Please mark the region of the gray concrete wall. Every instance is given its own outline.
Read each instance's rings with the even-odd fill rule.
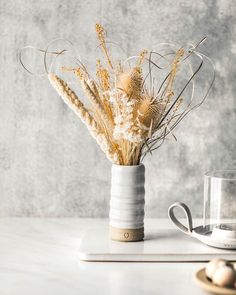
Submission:
[[[112,38],[121,44],[130,55],[138,50],[165,41],[184,43],[198,41],[205,35],[209,38],[203,49],[212,57],[216,67],[216,80],[212,91],[205,104],[188,118],[175,132],[179,142],[168,141],[153,156],[146,159],[147,216],[158,217],[167,217],[167,207],[176,199],[188,203],[196,216],[201,216],[203,189],[203,175],[206,170],[232,168],[236,168],[235,148],[236,144],[236,80],[236,2],[232,0],[221,0],[141,1],[106,0],[93,1],[67,0],[36,1],[28,0],[15,1],[11,0],[0,0],[0,64],[1,68],[0,97],[0,216],[107,216],[109,205],[110,164],[73,112],[66,107],[46,80],[28,75],[20,66],[17,57],[17,51],[21,46],[30,45],[42,47],[54,38],[64,37],[78,44],[79,52],[91,62],[95,57],[91,39],[95,38],[93,31],[95,22],[103,22]],[[32,57],[32,64],[35,65],[37,59]]]

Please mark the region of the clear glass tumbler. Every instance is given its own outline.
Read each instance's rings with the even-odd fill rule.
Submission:
[[[204,183],[204,203],[203,222],[203,226],[207,226],[212,225],[212,235],[216,237],[229,238],[236,238],[236,170],[224,170],[220,171],[209,172],[205,174]]]

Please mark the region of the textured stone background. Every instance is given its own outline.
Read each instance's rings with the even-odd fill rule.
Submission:
[[[168,141],[152,157],[148,157],[145,162],[147,171],[147,215],[155,217],[167,217],[167,207],[175,200],[180,200],[189,204],[195,216],[201,216],[201,210],[203,190],[203,173],[207,170],[229,168],[236,168],[235,150],[236,146],[236,66],[236,4],[234,0],[176,1],[109,0],[91,1],[71,0],[63,1],[59,0],[43,1],[23,0],[19,1],[7,0],[0,0],[0,61],[1,71],[0,94],[0,216],[107,216],[109,204],[109,191],[110,165],[78,119],[63,103],[51,88],[47,80],[28,75],[20,66],[17,57],[17,52],[20,47],[27,45],[34,45],[42,48],[52,39],[62,37],[72,40],[78,46],[80,54],[92,62],[95,56],[93,40],[94,36],[93,32],[95,22],[102,22],[107,28],[112,39],[120,43],[129,54],[135,54],[137,50],[165,41],[184,43],[197,41],[206,35],[209,39],[203,48],[212,58],[216,67],[216,80],[213,89],[204,106],[189,116],[175,133],[179,142]],[[32,66],[37,64],[37,58],[31,57]]]

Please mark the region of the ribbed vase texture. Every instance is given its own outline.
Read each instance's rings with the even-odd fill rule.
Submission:
[[[124,166],[112,165],[111,184],[110,214],[110,235],[111,239],[115,240],[124,241],[136,241],[144,239],[144,217],[145,213],[144,209],[145,203],[145,166],[141,164],[137,166]]]

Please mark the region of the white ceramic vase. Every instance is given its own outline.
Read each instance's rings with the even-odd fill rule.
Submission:
[[[130,242],[131,241],[138,241],[143,240],[144,236],[145,194],[145,166],[142,164],[135,166],[112,165],[111,184],[110,215],[109,213],[110,221],[110,238],[113,240]]]

